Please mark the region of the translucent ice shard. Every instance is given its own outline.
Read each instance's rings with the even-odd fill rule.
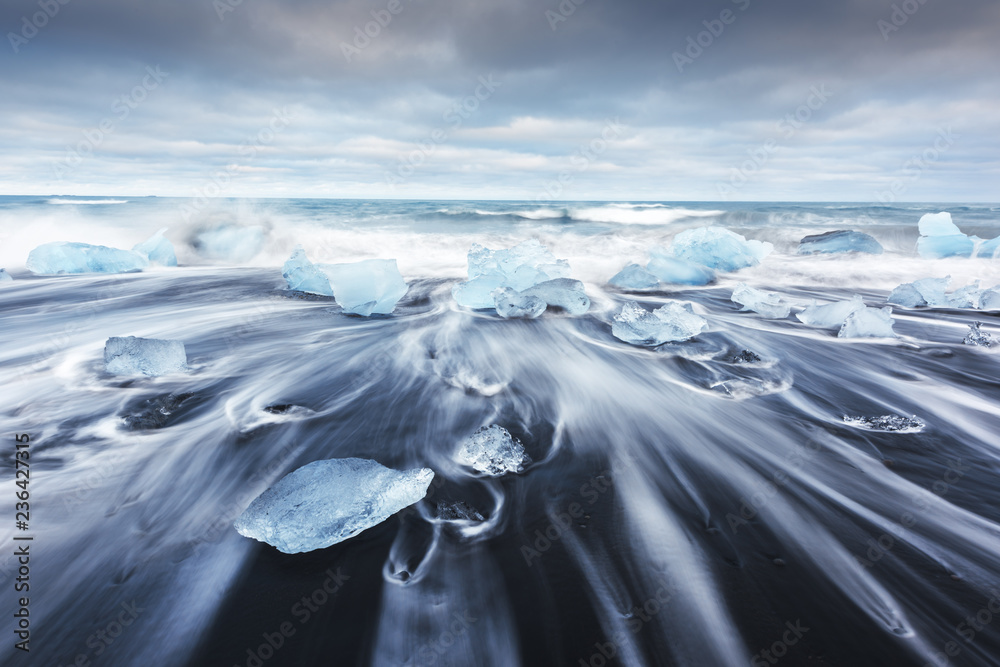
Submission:
[[[647,266],[647,271],[664,283],[690,285],[697,286],[709,284],[715,280],[715,273],[707,267],[697,263],[669,255],[667,251],[660,248],[655,248],[650,251],[651,259]]]
[[[625,342],[636,345],[658,346],[666,342],[687,340],[702,332],[708,325],[707,321],[694,313],[690,303],[670,302],[666,305],[651,312],[644,309],[638,303],[630,301],[624,304],[621,312],[614,317],[612,332],[615,337]]]
[[[149,265],[149,261],[143,256],[135,252],[103,246],[72,242],[54,242],[41,245],[30,252],[26,264],[29,271],[36,274],[122,273],[140,271]]]
[[[163,266],[176,267],[177,263],[174,247],[171,242],[164,237],[167,228],[162,228],[147,240],[134,246],[132,250],[137,253],[147,258],[150,264]]]
[[[891,292],[887,300],[889,303],[912,308],[926,306],[940,306],[947,305],[946,291],[951,277],[941,278],[942,279],[928,278],[900,285]]]
[[[523,291],[537,284],[559,278],[568,278],[570,273],[569,264],[564,260],[556,259],[548,249],[536,240],[530,240],[511,248],[494,250],[475,244],[468,254],[468,280],[453,287],[453,296],[460,305],[476,309],[495,308],[493,292],[503,286],[518,291]]]
[[[187,370],[186,352],[183,342],[175,340],[145,339],[145,338],[129,337],[110,337],[106,342],[104,353],[105,367],[108,373],[119,375],[138,375],[155,376]]]
[[[505,429],[497,424],[481,428],[459,445],[456,457],[459,462],[487,476],[498,477],[508,473],[521,472],[525,463],[529,461],[522,444]]]
[[[842,326],[850,314],[866,307],[861,296],[854,296],[851,300],[832,303],[825,305],[813,305],[796,314],[797,319],[806,324],[812,326],[828,328],[838,328]]]
[[[638,290],[655,289],[660,283],[658,276],[652,273],[638,264],[631,264],[623,268],[623,269],[609,280],[610,284],[623,289]]]
[[[962,233],[958,227],[953,223],[950,213],[941,213],[924,215],[918,223],[920,234],[917,245],[918,254],[926,258],[940,258],[956,256],[970,257],[975,249],[975,241]]]
[[[838,334],[842,338],[879,337],[897,337],[892,328],[894,321],[891,316],[892,310],[889,306],[879,309],[866,307],[852,312],[845,321]]]
[[[926,425],[915,416],[909,418],[892,415],[873,417],[853,417],[844,415],[843,419],[844,423],[861,429],[874,431],[904,433],[913,433],[922,431]]]
[[[675,237],[670,249],[674,257],[687,260],[710,268],[725,271],[733,271],[758,265],[773,249],[773,244],[749,239],[721,227],[705,227],[682,232]]]
[[[921,236],[945,236],[960,235],[961,231],[953,222],[951,214],[947,212],[932,214],[926,214],[922,216],[918,224],[919,231]]]
[[[328,278],[336,300],[346,312],[366,316],[373,314],[390,314],[408,290],[408,286],[400,274],[395,259],[372,259],[354,263],[317,265]]]
[[[558,278],[539,283],[521,292],[522,296],[535,297],[545,302],[547,306],[561,309],[572,315],[580,315],[586,313],[590,306],[590,300],[585,291],[582,281],[565,278]]]
[[[731,300],[742,305],[744,311],[754,311],[768,318],[780,319],[787,318],[790,313],[790,306],[786,303],[782,302],[779,294],[774,292],[768,292],[752,288],[743,283],[739,283],[731,296]]]
[[[547,307],[547,303],[538,297],[521,293],[509,288],[499,288],[494,294],[496,311],[502,317],[506,319],[520,318],[533,319],[542,315]]]
[[[308,260],[302,246],[300,245],[295,248],[292,255],[284,264],[282,274],[285,279],[290,290],[328,296],[335,296],[328,277],[314,264]]]
[[[977,307],[982,310],[1000,310],[1000,285],[995,286],[995,287],[985,290],[981,293],[979,302]]]
[[[316,461],[294,471],[258,496],[235,522],[235,527],[240,534],[269,544],[285,553],[300,553],[325,548],[353,537],[365,530],[381,523],[397,512],[421,500],[425,495],[435,473],[427,468],[397,471],[367,459],[347,458]]]
[[[970,330],[963,340],[964,344],[969,345],[985,347],[991,347],[994,341],[991,335],[981,330],[982,322],[975,322],[970,325]]]
[[[880,243],[873,237],[864,233],[848,230],[837,230],[821,234],[806,236],[800,242],[798,254],[822,254],[856,252],[880,255],[885,251]]]

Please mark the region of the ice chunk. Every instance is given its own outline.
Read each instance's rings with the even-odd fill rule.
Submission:
[[[12,276],[4,269],[0,268],[0,282],[6,282],[13,281]]]
[[[609,284],[625,289],[638,290],[655,289],[659,284],[659,277],[638,264],[630,264],[625,267],[617,274],[610,279]]]
[[[721,227],[707,227],[683,231],[674,238],[670,250],[673,256],[722,271],[733,271],[758,265],[773,249],[773,244],[749,239]]]
[[[715,280],[715,274],[711,269],[691,261],[670,256],[667,251],[659,248],[655,248],[650,251],[651,259],[647,266],[647,271],[663,282],[673,284],[693,285],[694,286],[707,285]]]
[[[134,246],[132,250],[137,253],[147,258],[150,264],[171,267],[177,267],[177,262],[174,247],[171,242],[164,238],[164,234],[168,228],[162,228],[147,240]]]
[[[187,370],[187,359],[183,342],[175,340],[147,339],[131,337],[112,337],[107,340],[104,351],[105,367],[108,373],[119,375],[138,375],[155,376]]]
[[[252,226],[246,227],[230,224],[225,224],[197,232],[191,240],[191,244],[201,256],[211,259],[238,262],[248,261],[258,254],[264,247],[265,231],[262,226]]]
[[[779,294],[774,292],[768,292],[752,288],[743,283],[739,283],[731,296],[731,301],[743,305],[742,311],[754,311],[768,318],[780,319],[787,318],[790,313],[790,306],[782,301]]]
[[[536,296],[524,294],[505,287],[495,291],[494,295],[496,311],[502,317],[507,319],[516,318],[524,318],[533,319],[538,317],[544,313],[547,307],[546,302]]]
[[[850,314],[865,307],[863,299],[859,296],[855,295],[851,300],[832,303],[825,305],[813,305],[796,314],[797,319],[806,324],[812,326],[828,328],[838,328],[842,326]]]
[[[372,259],[354,263],[338,264],[322,264],[317,266],[328,278],[336,300],[345,312],[365,316],[373,314],[390,314],[408,290],[408,285],[403,279],[398,269],[395,259]]]
[[[1000,310],[1000,285],[981,292],[978,308],[984,310]]]
[[[570,269],[566,260],[556,259],[548,249],[536,240],[530,240],[511,248],[494,250],[475,244],[468,254],[468,281],[453,286],[453,296],[461,306],[477,309],[495,308],[493,292],[502,287],[507,287],[517,291],[522,291],[540,283],[559,278],[569,278]]]
[[[923,431],[925,424],[915,416],[909,418],[892,415],[873,417],[852,417],[845,415],[843,420],[846,424],[866,430],[885,432],[912,433]]]
[[[439,519],[445,521],[462,521],[481,522],[485,521],[485,517],[475,508],[463,500],[449,502],[443,501],[437,501],[435,516]]]
[[[912,308],[926,306],[942,306],[947,304],[946,290],[950,281],[950,276],[942,279],[927,278],[910,283],[900,285],[891,292],[887,300],[889,303]]]
[[[895,321],[891,318],[892,308],[886,307],[879,309],[867,307],[853,311],[846,319],[838,334],[842,338],[877,337],[897,337],[892,328]]]
[[[918,239],[917,246],[918,253],[925,258],[933,259],[951,257],[971,257],[975,246],[974,240],[967,236],[960,234],[948,236],[922,236]]]
[[[498,477],[508,473],[521,472],[525,463],[531,461],[525,453],[523,445],[504,428],[498,425],[492,425],[488,427],[483,427],[467,438],[459,445],[456,457],[459,462],[487,476]]]
[[[994,341],[990,334],[981,331],[982,322],[977,321],[970,325],[970,330],[965,337],[963,341],[965,345],[970,345],[986,347],[991,347]]]
[[[590,300],[585,291],[582,281],[565,278],[559,278],[539,283],[521,292],[521,296],[535,297],[545,302],[548,307],[560,308],[572,315],[580,315],[586,313],[590,306]]]
[[[315,461],[290,473],[255,499],[235,522],[235,528],[242,535],[267,543],[285,553],[299,553],[322,549],[351,538],[369,528],[381,523],[397,512],[423,499],[435,473],[427,468],[400,471],[391,469],[371,460],[356,458]]]
[[[666,305],[651,312],[647,311],[637,303],[631,301],[624,304],[621,312],[614,317],[612,332],[615,337],[628,343],[638,345],[658,346],[666,342],[687,340],[702,332],[708,325],[707,321],[694,313],[690,303],[670,302]]]
[[[935,214],[926,214],[922,216],[918,224],[920,235],[928,237],[962,235],[960,229],[953,223],[951,214],[947,212],[942,212]]]
[[[883,248],[875,238],[867,234],[849,230],[838,230],[816,235],[805,236],[800,242],[798,254],[835,253],[857,252],[880,255],[884,252]]]
[[[72,242],[54,242],[41,245],[30,252],[25,266],[33,273],[38,274],[123,273],[141,271],[149,265],[149,261],[143,256],[135,252],[103,246]]]
[[[1000,236],[993,239],[981,242],[978,246],[976,250],[975,256],[981,258],[997,258],[1000,254]]]
[[[751,350],[743,349],[739,354],[732,358],[731,362],[735,364],[750,364],[762,361],[761,357],[752,351]]]
[[[326,296],[335,296],[328,277],[316,265],[309,261],[302,246],[298,244],[289,259],[284,263],[282,275],[285,279],[290,290]]]
[[[947,295],[947,305],[954,308],[977,308],[983,292],[979,287],[979,281],[977,280],[971,284]]]

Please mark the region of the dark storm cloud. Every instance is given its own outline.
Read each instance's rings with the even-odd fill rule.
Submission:
[[[124,188],[123,173],[150,187],[185,195],[211,167],[232,162],[241,142],[268,123],[276,106],[298,110],[286,133],[261,149],[248,183],[268,188],[279,177],[303,195],[338,182],[344,187],[323,192],[398,195],[384,190],[384,175],[437,129],[446,135],[403,186],[458,196],[528,196],[616,117],[630,129],[613,148],[597,156],[577,184],[592,183],[606,197],[625,183],[649,196],[714,197],[735,164],[777,135],[783,147],[741,191],[748,196],[818,197],[830,186],[839,197],[862,198],[897,169],[907,150],[919,150],[940,124],[962,125],[962,138],[912,195],[941,196],[955,180],[979,179],[978,198],[989,198],[984,186],[996,173],[996,63],[1000,5],[986,0],[806,3],[788,0],[723,2],[563,1],[378,0],[319,1],[206,0],[160,3],[123,0],[16,0],[0,6],[0,25],[7,35],[0,79],[6,93],[0,107],[8,121],[0,133],[0,147],[16,156],[17,187]],[[146,66],[160,66],[170,76],[135,107],[71,174],[52,181],[50,164],[110,115],[114,103],[141,85]],[[833,93],[790,138],[777,129],[780,120],[807,102],[812,86],[825,86]],[[475,99],[479,78],[493,76],[500,86],[485,99]],[[456,127],[453,109],[465,99],[468,109]],[[799,171],[808,163],[814,185],[801,182]],[[43,27],[24,29],[48,8]]]

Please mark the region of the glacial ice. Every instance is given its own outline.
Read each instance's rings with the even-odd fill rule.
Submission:
[[[626,266],[618,273],[609,280],[610,284],[623,289],[638,290],[654,289],[658,286],[660,281],[658,277],[640,265],[632,263]]]
[[[105,367],[108,373],[119,375],[136,375],[157,376],[169,373],[185,371],[187,367],[186,351],[182,341],[131,337],[112,337],[107,340],[104,351]]]
[[[885,251],[880,243],[871,235],[851,230],[838,230],[816,235],[807,236],[801,239],[798,251],[799,254],[821,254],[856,252],[880,255]]]
[[[997,258],[1000,254],[1000,236],[993,239],[981,242],[976,249],[975,256],[979,258]]]
[[[921,235],[917,243],[918,254],[926,258],[942,258],[956,256],[970,257],[975,249],[975,240],[963,234],[953,222],[950,213],[943,212],[935,214],[926,214],[919,220],[918,227]]]
[[[265,229],[260,226],[251,226],[247,227],[231,224],[224,224],[197,232],[191,240],[191,244],[200,255],[209,259],[237,262],[249,261],[263,249],[265,240]]]
[[[322,264],[317,266],[328,278],[338,304],[348,313],[366,316],[373,314],[390,314],[408,290],[408,286],[399,271],[395,259],[371,259],[354,263],[338,264]]]
[[[282,275],[285,279],[290,290],[326,296],[334,296],[329,279],[319,268],[308,259],[302,246],[298,244],[289,259],[284,263]]]
[[[1000,310],[1000,285],[983,291],[978,304],[978,308],[982,310]]]
[[[886,307],[879,309],[866,307],[854,311],[848,315],[838,334],[842,338],[879,337],[897,337],[892,328],[895,321],[891,318],[892,308]]]
[[[492,425],[488,427],[482,427],[460,443],[456,456],[458,461],[487,476],[498,477],[508,473],[522,472],[524,464],[530,461],[525,452],[523,445],[504,428],[498,425]]]
[[[533,239],[508,249],[492,250],[475,243],[468,254],[468,280],[453,286],[453,296],[461,306],[476,309],[495,309],[494,293],[498,288],[506,287],[520,292],[540,283],[559,278],[568,278],[571,271],[567,261],[556,259],[548,249]]]
[[[954,224],[951,214],[947,212],[932,214],[924,214],[918,223],[918,227],[920,235],[929,237],[938,236],[950,236],[962,234],[959,228]]]
[[[745,349],[731,359],[731,363],[738,364],[751,364],[760,362],[762,359],[759,355],[752,351],[747,349]]]
[[[506,287],[502,287],[495,291],[494,295],[496,311],[502,317],[506,319],[519,318],[533,319],[542,315],[547,307],[546,302],[536,296],[525,294]]]
[[[679,284],[696,286],[707,285],[715,280],[715,273],[707,267],[697,263],[669,255],[667,251],[661,248],[654,248],[650,251],[651,259],[647,265],[647,271],[663,282],[671,284]]]
[[[612,332],[615,337],[625,342],[636,345],[657,346],[667,342],[687,340],[702,332],[708,325],[707,321],[694,313],[690,303],[672,302],[651,312],[646,310],[636,302],[630,301],[623,305],[621,312],[614,317]]]
[[[33,273],[46,275],[57,274],[104,273],[120,273],[141,271],[149,265],[149,261],[143,256],[135,252],[103,246],[72,242],[52,242],[37,247],[30,252],[25,266]]]
[[[866,430],[884,432],[913,433],[922,431],[926,425],[915,416],[909,418],[892,415],[873,417],[852,417],[845,415],[843,419],[844,423]]]
[[[160,266],[177,267],[177,262],[174,247],[171,242],[164,237],[167,228],[162,228],[147,240],[134,246],[132,251],[146,257],[151,264]]]
[[[991,347],[994,341],[991,335],[981,330],[983,323],[977,321],[970,325],[970,330],[966,335],[963,341],[964,344],[969,345],[985,347]]]
[[[0,282],[6,282],[13,281],[13,277],[4,269],[0,268]]]
[[[750,240],[725,228],[715,227],[706,227],[683,231],[673,239],[670,251],[674,257],[687,260],[714,269],[725,271],[733,271],[758,265],[773,249],[772,243]]]
[[[572,315],[582,315],[590,309],[590,298],[586,295],[583,282],[567,278],[559,278],[539,283],[522,291],[521,295],[527,297],[534,297],[540,299],[549,307],[560,308]]]
[[[988,303],[992,298],[989,292],[998,289],[984,290],[979,287],[979,280],[974,282],[951,293],[946,291],[950,282],[950,276],[943,278],[927,278],[898,286],[892,291],[887,299],[889,303],[911,308],[923,307],[958,308],[984,308],[984,303]]]
[[[851,300],[836,302],[825,305],[813,305],[796,314],[796,318],[807,325],[826,328],[840,328],[853,312],[866,308],[863,299],[859,296],[855,295]]]
[[[351,538],[365,530],[381,523],[399,511],[423,499],[435,473],[427,468],[400,471],[391,469],[371,460],[355,458],[314,461],[287,475],[252,501],[233,526],[241,535],[267,543],[285,553],[299,553],[322,549]]]
[[[742,311],[754,311],[767,318],[780,319],[787,318],[790,313],[790,306],[786,303],[782,302],[779,294],[774,292],[768,292],[750,287],[743,283],[739,283],[731,296],[731,300],[743,306]]]

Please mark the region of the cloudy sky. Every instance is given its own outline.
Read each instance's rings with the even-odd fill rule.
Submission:
[[[5,0],[0,9],[5,40],[0,51],[0,149],[0,194],[52,194],[366,197],[495,199],[800,200],[1000,201],[1000,3],[994,0],[839,0],[819,3],[796,0],[682,0],[354,0]]]

